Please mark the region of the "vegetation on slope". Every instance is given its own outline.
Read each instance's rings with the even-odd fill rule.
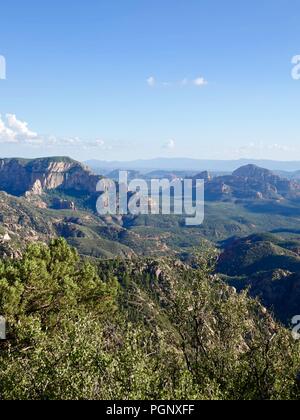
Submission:
[[[224,249],[220,256],[217,266],[217,272],[223,275],[224,280],[238,289],[238,290],[249,289],[251,295],[259,298],[266,307],[273,312],[277,319],[290,326],[292,318],[300,313],[300,279],[299,275],[300,269],[300,244],[299,239],[287,240],[278,236],[267,234],[259,234],[240,239],[233,239],[223,244]]]
[[[171,259],[130,261],[114,260],[93,263],[81,260],[75,250],[69,247],[64,240],[53,240],[49,246],[37,244],[31,245],[20,260],[4,260],[0,262],[0,313],[8,320],[8,338],[0,343],[0,399],[7,399],[203,399],[297,399],[300,395],[296,380],[300,364],[298,343],[293,340],[290,333],[275,323],[263,307],[244,293],[239,294],[212,274],[214,257],[200,255],[196,270]]]

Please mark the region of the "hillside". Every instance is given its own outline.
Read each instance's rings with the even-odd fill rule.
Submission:
[[[78,254],[63,241],[51,241],[50,246],[36,245],[29,247],[20,261],[0,260],[1,277],[0,286],[0,311],[7,321],[7,339],[0,341],[0,400],[187,400],[260,400],[299,399],[297,376],[299,370],[299,345],[286,330],[275,322],[264,307],[244,294],[240,294],[212,275],[209,256],[203,255],[196,270],[172,259],[124,261],[116,260],[92,263],[80,260]]]
[[[242,239],[238,239],[226,247],[219,260],[218,269],[219,271],[231,276],[240,275],[252,275],[259,272],[279,268],[285,270],[296,271],[300,270],[300,259],[299,254],[290,250],[280,246],[281,242],[275,237],[264,235],[254,235]]]
[[[0,193],[0,243],[2,243],[2,249],[0,246],[0,255],[5,255],[10,256],[23,251],[29,243],[39,241],[46,243],[53,238],[63,236],[71,244],[77,247],[82,254],[100,257],[111,258],[115,256],[129,256],[133,254],[132,250],[125,246],[109,238],[109,236],[104,234],[107,228],[106,223],[95,214],[77,210],[61,210],[44,208],[40,208],[34,205],[24,197],[14,197],[4,193]]]
[[[252,235],[245,238],[232,240],[223,245],[224,249],[220,255],[216,269],[228,283],[240,290],[249,288],[251,295],[259,298],[262,303],[272,311],[277,318],[287,325],[290,325],[292,318],[300,312],[300,238],[291,240],[287,240],[281,237],[268,234],[261,235]]]
[[[185,255],[193,252],[203,239],[207,239],[218,246],[231,238],[237,238],[237,242],[224,250],[222,270],[229,275],[246,275],[266,269],[298,267],[298,255],[291,250],[280,247],[275,240],[259,242],[247,237],[257,232],[268,232],[279,234],[287,240],[297,238],[299,231],[300,209],[298,203],[298,184],[280,177],[265,169],[250,165],[239,168],[230,176],[213,176],[207,172],[197,174],[206,179],[206,196],[210,198],[205,205],[205,220],[202,226],[186,228],[183,217],[171,215],[157,216],[149,215],[100,218],[96,212],[96,200],[95,183],[102,177],[94,174],[81,164],[68,158],[55,157],[35,160],[13,159],[5,159],[1,161],[1,188],[7,192],[0,195],[0,231],[4,248],[23,249],[28,242],[40,240],[45,242],[54,237],[63,236],[83,254],[98,257],[128,256],[136,254],[146,256]],[[212,200],[213,190],[223,184],[223,193]],[[247,239],[239,241],[243,236]],[[229,266],[225,267],[227,259]]]
[[[189,253],[205,238],[216,244],[233,236],[240,237],[263,231],[275,232],[279,230],[284,234],[291,237],[297,234],[299,227],[298,184],[281,178],[264,169],[251,166],[242,167],[230,176],[215,176],[205,172],[198,175],[206,179],[206,194],[205,219],[204,224],[198,227],[186,228],[183,217],[171,215],[157,216],[132,216],[100,218],[96,212],[96,183],[103,177],[94,174],[80,163],[64,157],[28,160],[22,159],[1,159],[1,169],[0,188],[8,194],[1,194],[0,209],[2,216],[0,223],[1,236],[7,235],[11,238],[10,245],[23,246],[27,243],[38,239],[43,241],[56,236],[63,236],[83,254],[108,257],[133,254],[157,256],[162,255],[179,255]],[[166,176],[165,172],[155,172],[155,176]]]

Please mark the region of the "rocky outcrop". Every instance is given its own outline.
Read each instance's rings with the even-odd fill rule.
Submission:
[[[300,183],[283,178],[266,169],[258,167],[254,165],[246,165],[235,171],[232,175],[222,176],[211,179],[207,178],[206,181],[206,198],[216,200],[233,198],[234,199],[275,200],[299,198],[300,194]]]
[[[52,205],[53,208],[57,210],[71,210],[75,211],[76,210],[76,206],[74,202],[75,201],[72,201],[64,199],[54,199]]]
[[[196,179],[207,181],[205,182],[210,181],[212,180],[212,178],[211,174],[207,171],[204,171],[200,173],[193,177],[193,179],[198,180]]]
[[[77,212],[77,210],[64,212],[48,209],[39,208],[36,203],[32,204],[27,197],[16,197],[0,191],[0,257],[15,258],[19,253],[22,254],[26,248],[28,244],[38,242],[47,243],[52,239],[62,236],[66,238],[71,245],[77,248],[80,254],[97,257],[113,258],[115,256],[120,256],[125,257],[130,256],[135,252],[127,246],[113,239],[102,237],[102,229],[106,226],[103,220],[92,212],[86,211]]]
[[[68,158],[44,158],[31,160],[19,159],[4,159],[0,160],[0,190],[4,191],[10,194],[18,196],[26,195],[27,192],[33,195],[41,195],[43,191],[56,189],[69,190],[92,194],[96,192],[96,186],[101,177],[94,174],[86,167],[80,163]]]
[[[63,237],[67,239],[70,238],[85,238],[86,235],[85,234],[77,225],[70,223],[60,223],[56,226],[58,234],[58,235]]]
[[[43,191],[43,187],[41,182],[38,178],[34,183],[29,194],[36,195],[42,195]]]
[[[250,164],[242,167],[241,167],[232,173],[233,177],[249,178],[266,181],[276,181],[281,178],[276,175],[275,175],[270,171],[266,169],[259,167],[255,165]]]
[[[12,259],[17,259],[21,258],[22,254],[21,251],[14,249],[7,243],[1,242],[0,240],[0,258],[3,259],[7,259],[5,258]]]

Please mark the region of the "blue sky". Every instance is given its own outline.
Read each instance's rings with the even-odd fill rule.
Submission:
[[[66,154],[78,159],[132,160],[139,158],[152,158],[160,156],[227,159],[244,157],[289,160],[300,159],[300,131],[299,127],[300,83],[291,77],[292,57],[300,54],[300,0],[254,0],[250,1],[230,0],[112,0],[60,1],[16,0],[12,2],[2,2],[0,18],[0,55],[6,59],[6,80],[0,80],[0,156],[24,156],[29,157]]]

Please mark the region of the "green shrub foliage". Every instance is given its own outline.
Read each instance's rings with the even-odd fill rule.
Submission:
[[[0,314],[7,319],[7,340],[0,342],[0,399],[29,399],[44,400],[67,399],[254,399],[298,399],[299,393],[296,378],[300,369],[299,346],[288,331],[276,323],[260,303],[224,284],[212,273],[212,257],[202,253],[195,269],[174,261],[163,259],[157,263],[114,260],[101,263],[84,261],[64,240],[55,240],[48,246],[40,244],[31,245],[21,260],[0,260]]]

